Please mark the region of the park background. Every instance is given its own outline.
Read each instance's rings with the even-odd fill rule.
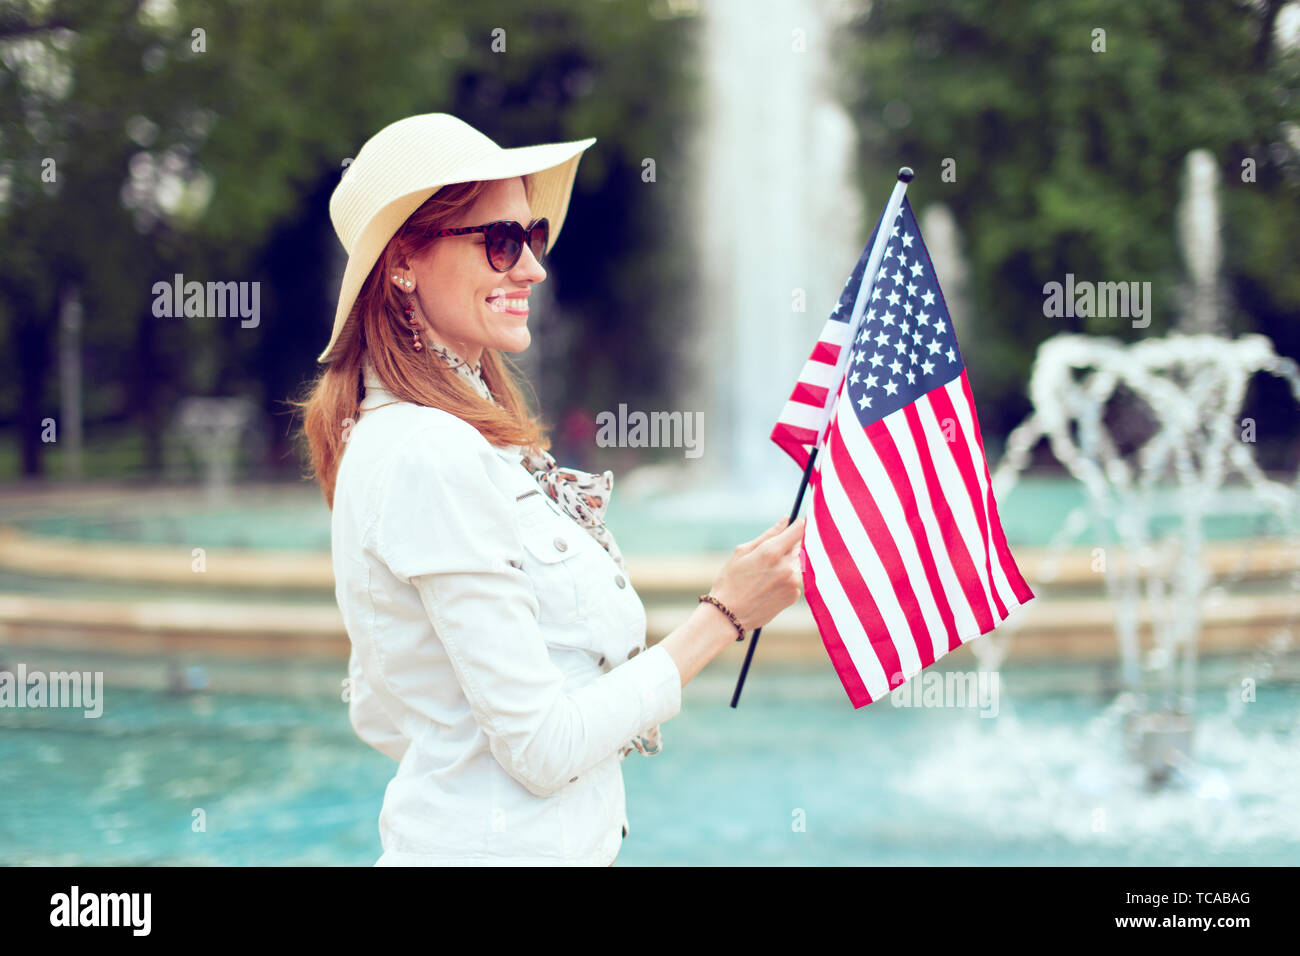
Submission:
[[[1279,2],[761,2],[614,0],[595,2],[5,2],[0,9],[0,321],[8,345],[0,360],[0,664],[103,670],[112,704],[97,722],[55,711],[0,714],[0,863],[369,863],[380,854],[375,822],[392,763],[354,738],[338,693],[348,646],[331,599],[328,509],[306,474],[291,401],[302,396],[329,332],[344,258],[326,208],[347,160],[381,126],[412,113],[452,112],[507,147],[592,137],[532,318],[533,347],[516,358],[534,386],[560,463],[616,475],[610,518],[658,638],[684,616],[728,550],[789,509],[800,473],[765,437],[904,163],[918,174],[909,191],[952,306],[992,468],[1013,429],[1035,412],[1028,387],[1042,343],[1064,332],[1135,343],[1182,333],[1266,337],[1278,357],[1300,357],[1300,4]],[[802,603],[767,633],[739,710],[726,707],[740,657],[723,654],[687,691],[661,757],[626,761],[631,829],[621,863],[1294,862],[1298,855],[1295,535],[1238,482],[1207,517],[1208,564],[1228,577],[1219,616],[1208,600],[1194,687],[1199,705],[1193,761],[1157,788],[1126,746],[1115,600],[1090,569],[1088,532],[1057,534],[1088,497],[1042,442],[1002,509],[1011,541],[1046,609],[997,647],[1002,714],[849,706]],[[1252,459],[1288,488],[1300,466],[1300,413],[1284,375],[1259,375],[1235,413],[1254,422]],[[596,445],[596,414],[620,407],[704,412],[705,452]],[[1151,323],[1045,315],[1043,285],[1066,277],[1152,283]],[[155,282],[185,279],[260,283],[260,319],[154,316]],[[1188,222],[1194,151],[1213,159],[1213,229]],[[1200,309],[1191,290],[1196,235],[1212,250],[1211,306]],[[1136,446],[1149,431],[1149,408],[1112,424]],[[1249,707],[1233,702],[1244,673],[1262,689]],[[965,647],[943,667],[977,666]],[[208,830],[191,829],[195,806],[207,808]]]

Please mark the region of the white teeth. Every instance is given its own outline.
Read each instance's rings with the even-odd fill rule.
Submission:
[[[528,311],[527,298],[511,299],[504,297],[496,297],[496,298],[488,300],[490,305],[499,310]]]

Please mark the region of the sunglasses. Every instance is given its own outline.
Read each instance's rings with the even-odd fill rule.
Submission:
[[[546,252],[549,234],[548,219],[542,218],[533,221],[527,229],[515,220],[503,220],[477,226],[443,229],[433,234],[431,238],[483,233],[485,238],[484,247],[490,267],[497,272],[507,272],[518,262],[525,244],[529,246],[536,260],[541,264]]]

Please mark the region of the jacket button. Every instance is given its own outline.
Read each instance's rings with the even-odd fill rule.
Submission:
[[[602,655],[599,660],[598,664],[603,666],[605,662],[606,658]]]
[[[569,782],[572,783],[572,782],[576,782],[579,778],[576,776],[572,778],[571,778]]]
[[[628,658],[629,660],[636,656],[640,652],[641,648],[639,647],[635,647],[628,653]]]
[[[628,834],[627,826],[623,826],[622,829],[622,838],[626,838]]]
[[[554,546],[558,551],[563,552],[567,550],[567,542],[561,537],[557,536],[554,540]]]
[[[620,588],[625,588],[626,584],[625,578],[621,575],[616,575],[615,581],[616,585]]]
[[[508,559],[508,563],[513,567],[518,569],[522,568],[522,562],[514,559]]]

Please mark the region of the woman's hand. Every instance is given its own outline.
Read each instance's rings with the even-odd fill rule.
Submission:
[[[788,518],[783,518],[756,538],[737,546],[714,580],[710,593],[730,609],[746,632],[764,626],[782,610],[794,603],[799,597],[802,581],[799,557],[805,520],[801,517],[787,527]]]

